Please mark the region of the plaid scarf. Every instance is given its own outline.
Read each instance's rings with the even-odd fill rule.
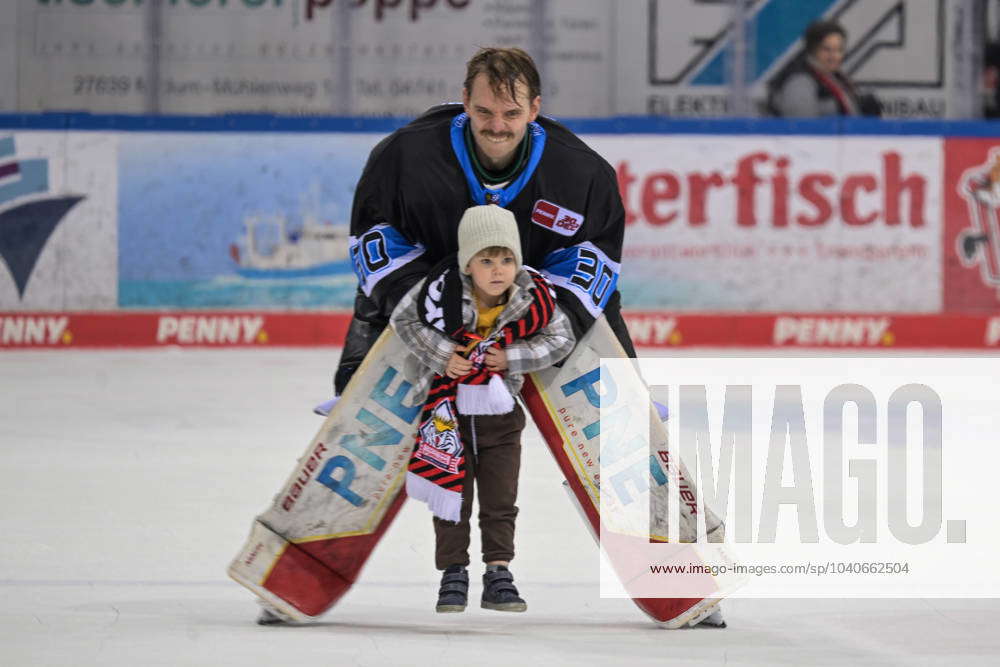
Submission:
[[[514,341],[529,336],[545,327],[551,319],[555,305],[555,294],[551,284],[539,273],[525,266],[534,283],[530,291],[532,302],[521,318],[507,323],[483,338],[465,328],[462,310],[463,285],[461,275],[453,258],[433,268],[417,298],[418,316],[423,323],[440,331],[460,345],[471,347],[468,357],[474,366],[469,373],[457,379],[442,375],[435,375],[427,395],[407,473],[406,489],[409,496],[427,503],[435,516],[450,521],[459,522],[466,468],[466,456],[459,431],[458,414],[506,414],[514,409],[514,401],[503,381],[503,373],[491,371],[484,365],[486,353],[491,347],[504,348]]]

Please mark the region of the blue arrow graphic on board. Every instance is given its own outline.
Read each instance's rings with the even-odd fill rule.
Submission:
[[[0,141],[0,255],[9,270],[21,299],[40,255],[52,233],[69,210],[85,197],[79,196],[64,196],[30,201],[2,211],[3,205],[25,196],[47,192],[49,187],[47,159],[5,160],[15,155],[14,137],[2,137]]]
[[[770,0],[748,22],[748,29],[756,46],[754,56],[747,66],[747,82],[755,81],[786,53],[799,39],[807,26],[832,8],[839,0]],[[724,45],[701,69],[692,74],[691,85],[725,85],[728,81],[728,65],[733,49],[732,27]]]

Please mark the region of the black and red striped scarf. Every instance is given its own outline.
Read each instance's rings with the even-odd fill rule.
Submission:
[[[503,373],[490,371],[484,364],[486,351],[492,347],[504,348],[514,341],[534,334],[549,323],[555,307],[555,294],[551,284],[538,272],[524,266],[534,282],[529,292],[533,300],[521,318],[509,322],[483,339],[474,332],[466,329],[463,314],[463,280],[453,258],[433,268],[417,298],[418,315],[423,323],[438,330],[460,345],[470,347],[468,356],[474,368],[466,375],[456,379],[443,375],[435,375],[427,395],[407,473],[406,488],[409,496],[427,503],[436,517],[455,522],[460,520],[463,486],[466,475],[466,459],[458,424],[458,414],[505,414],[514,409],[514,402],[503,381]]]
[[[838,72],[825,72],[811,62],[807,64],[814,78],[821,87],[825,88],[836,101],[841,115],[852,116],[860,115],[859,105],[857,101],[858,95],[852,83],[842,74]]]

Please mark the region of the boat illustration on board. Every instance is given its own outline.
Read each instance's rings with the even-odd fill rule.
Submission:
[[[13,279],[19,300],[23,299],[37,262],[56,228],[74,206],[85,199],[84,195],[53,193],[49,186],[49,158],[32,159],[18,158],[14,136],[0,137],[0,278],[4,274],[4,264]]]
[[[321,223],[312,215],[305,215],[301,226],[290,230],[287,218],[281,214],[268,216],[252,215],[244,218],[244,235],[235,243],[230,245],[230,254],[237,265],[237,273],[244,278],[257,279],[282,279],[316,277],[348,273],[353,271],[349,253],[349,237],[346,226]]]

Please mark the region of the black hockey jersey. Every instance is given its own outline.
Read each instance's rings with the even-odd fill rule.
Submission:
[[[617,303],[616,285],[619,275],[625,216],[613,168],[565,127],[543,116],[527,126],[532,138],[527,164],[511,182],[499,190],[485,190],[473,169],[463,135],[468,118],[459,104],[437,106],[387,137],[373,149],[356,190],[351,221],[351,253],[360,288],[386,318],[401,296],[436,263],[457,249],[457,227],[466,207],[494,202],[512,211],[518,223],[524,263],[541,271],[558,287],[560,306],[569,313],[578,331],[587,329],[612,299]]]

